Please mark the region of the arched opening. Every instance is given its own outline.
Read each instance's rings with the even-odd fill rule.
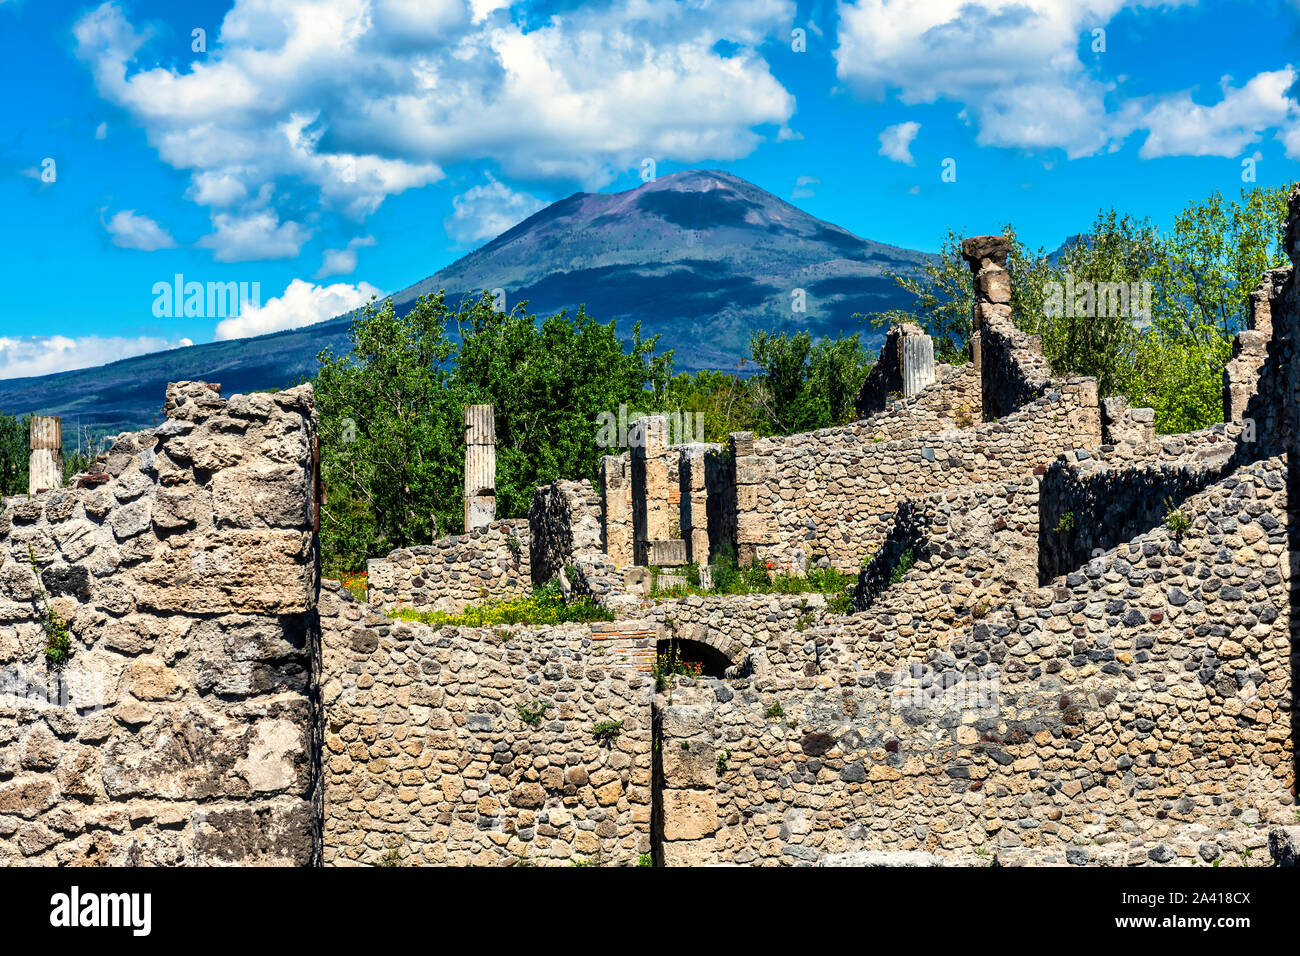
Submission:
[[[722,678],[725,671],[733,662],[728,655],[706,643],[699,641],[674,637],[657,641],[657,653],[661,666],[666,666],[670,673],[676,673],[705,677]]]

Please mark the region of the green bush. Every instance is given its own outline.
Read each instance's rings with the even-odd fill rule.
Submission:
[[[411,608],[397,608],[387,613],[390,618],[412,621],[437,626],[487,627],[518,624],[533,625],[550,625],[576,622],[613,621],[613,613],[585,596],[571,598],[565,601],[555,581],[534,589],[530,595],[471,605],[456,614],[438,610],[424,611]]]

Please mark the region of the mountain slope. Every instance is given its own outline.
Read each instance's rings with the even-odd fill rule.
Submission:
[[[757,328],[812,332],[815,336],[861,329],[853,314],[881,311],[904,303],[887,271],[912,272],[927,255],[866,240],[803,212],[746,181],[725,172],[694,170],[662,177],[621,194],[578,193],[549,206],[443,270],[393,295],[394,307],[405,312],[419,295],[444,289],[453,304],[484,289],[504,289],[508,308],[525,299],[537,315],[583,306],[602,322],[614,318],[625,337],[639,321],[645,335],[662,334],[660,349],[675,349],[677,369],[734,368],[745,353],[749,332]],[[63,415],[67,433],[78,423],[107,433],[146,425],[157,417],[167,380],[201,379],[221,382],[225,393],[287,385],[314,372],[316,354],[324,347],[344,348],[350,317],[345,316],[303,328],[249,339],[205,344],[120,361],[100,368],[0,382],[0,411]],[[791,310],[796,290],[803,290],[804,312]]]

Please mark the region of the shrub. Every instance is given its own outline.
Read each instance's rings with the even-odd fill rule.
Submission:
[[[410,608],[399,608],[388,612],[388,617],[439,626],[490,627],[501,625],[550,625],[575,622],[610,621],[614,619],[613,613],[585,596],[571,598],[567,603],[560,593],[558,583],[553,581],[534,589],[530,595],[495,601],[488,601],[468,606],[457,614],[440,611],[422,611]]]
[[[1192,526],[1192,518],[1183,510],[1175,506],[1170,498],[1165,498],[1166,511],[1163,521],[1166,528],[1178,538]]]
[[[531,705],[521,704],[517,705],[517,710],[521,719],[527,724],[533,726],[539,725],[542,721],[548,706],[538,700],[534,700]]]
[[[41,625],[46,637],[45,656],[49,665],[56,669],[62,668],[71,654],[71,646],[69,625],[54,608],[43,585],[39,567],[32,551],[29,546],[29,561],[36,580],[36,584],[42,604]]]
[[[890,585],[899,584],[915,564],[915,554],[914,549],[908,548],[902,553],[892,569],[890,575]]]
[[[614,721],[600,721],[592,727],[592,732],[597,741],[604,743],[609,743],[616,739],[621,733],[622,720]]]

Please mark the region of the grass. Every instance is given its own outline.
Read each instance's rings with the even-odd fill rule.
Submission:
[[[1192,520],[1187,512],[1175,506],[1170,498],[1165,498],[1166,511],[1163,521],[1165,527],[1179,539],[1192,526]]]
[[[682,597],[690,595],[796,594],[819,593],[829,595],[831,610],[835,613],[848,613],[852,602],[847,592],[856,583],[853,578],[834,568],[811,568],[804,574],[797,574],[787,569],[778,569],[774,561],[761,562],[756,560],[745,566],[740,565],[733,550],[725,549],[718,554],[713,566],[713,585],[707,589],[700,586],[698,565],[689,565],[680,572],[689,580],[686,587],[660,588],[656,584],[651,588],[650,597]]]
[[[551,625],[576,622],[613,621],[613,613],[587,597],[573,597],[566,603],[556,582],[549,582],[527,595],[495,601],[486,601],[468,606],[458,613],[450,613],[443,611],[423,611],[411,608],[397,608],[387,612],[390,618],[418,622],[434,626],[491,627],[516,624],[535,625]]]
[[[71,652],[70,628],[68,624],[54,608],[42,582],[41,573],[33,552],[29,546],[29,560],[36,582],[36,586],[42,603],[41,618],[40,622],[46,637],[46,644],[44,654],[49,665],[55,669],[60,669],[66,664]]]

